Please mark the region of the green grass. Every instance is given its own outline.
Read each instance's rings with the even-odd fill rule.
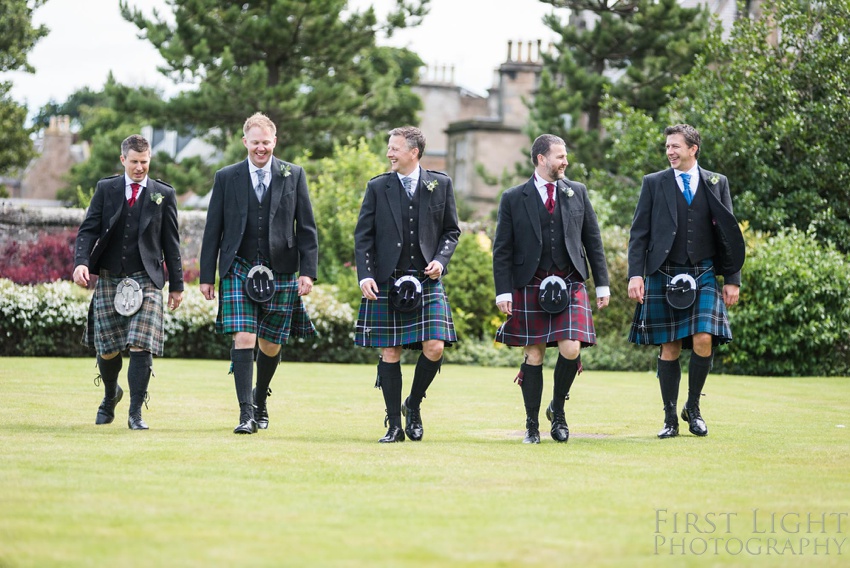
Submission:
[[[227,361],[156,360],[146,420],[152,429],[138,433],[126,429],[127,396],[118,406],[115,424],[95,427],[93,419],[103,391],[93,385],[94,359],[0,359],[0,567],[47,566],[569,566],[845,566],[850,555],[850,443],[848,410],[850,383],[846,378],[784,379],[711,375],[701,407],[711,434],[702,440],[687,433],[665,442],[655,438],[664,418],[653,374],[586,372],[579,376],[566,407],[572,436],[568,444],[556,444],[545,431],[540,446],[523,445],[524,413],[514,370],[445,365],[422,407],[425,440],[384,446],[375,442],[385,433],[382,394],[373,388],[376,367],[283,363],[272,386],[270,429],[251,436],[232,435],[239,412]],[[551,386],[551,369],[545,373],[546,400]],[[806,526],[807,516],[827,523]],[[413,367],[405,366],[407,391]],[[126,389],[126,364],[120,380]]]

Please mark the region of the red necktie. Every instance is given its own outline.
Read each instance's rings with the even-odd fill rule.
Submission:
[[[555,207],[555,202],[553,198],[554,190],[554,186],[551,182],[544,185],[547,189],[547,199],[545,203],[545,206],[549,214],[553,214]]]
[[[135,204],[141,185],[137,183],[131,183],[132,194],[128,201],[128,206],[131,207]]]

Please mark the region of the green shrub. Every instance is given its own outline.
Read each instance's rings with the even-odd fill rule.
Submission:
[[[483,231],[461,233],[456,250],[452,257],[444,282],[445,288],[448,296],[459,341],[483,339],[493,339],[496,330],[502,321],[502,317],[495,303],[495,288],[492,270],[492,243]]]
[[[720,360],[723,369],[729,372],[744,374],[799,376],[806,375],[850,375],[850,265],[847,257],[830,246],[819,244],[811,234],[792,229],[770,237],[755,235],[749,238],[749,255],[743,270],[740,303],[728,311],[734,340]]]

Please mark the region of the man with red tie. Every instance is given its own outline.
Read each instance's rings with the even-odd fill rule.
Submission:
[[[181,304],[184,286],[178,232],[176,192],[169,184],[148,177],[151,156],[150,143],[140,135],[131,135],[122,142],[120,159],[125,169],[124,174],[100,179],[76,239],[73,281],[83,288],[89,287],[92,275],[99,275],[89,310],[83,344],[95,349],[105,395],[97,413],[96,424],[107,424],[113,422],[115,407],[124,395],[117,379],[123,365],[122,352],[129,351],[128,380],[130,399],[128,425],[131,430],[149,429],[141,414],[142,404],[147,400],[147,391],[152,369],[152,355],[163,356],[163,289],[167,273],[169,284],[168,305],[173,311]]]
[[[601,309],[608,305],[610,293],[607,267],[598,222],[584,185],[566,179],[564,173],[568,164],[565,140],[553,135],[545,134],[538,137],[532,145],[531,158],[536,171],[529,181],[505,191],[501,198],[493,250],[493,266],[498,308],[509,317],[497,332],[496,340],[510,346],[523,346],[525,358],[516,380],[521,386],[526,412],[526,433],[523,443],[540,443],[538,416],[543,392],[543,360],[547,346],[558,346],[559,356],[554,372],[553,396],[545,413],[551,424],[551,437],[558,442],[568,442],[569,431],[565,416],[564,404],[576,375],[581,371],[580,349],[597,343],[585,281],[588,277],[588,261],[596,286],[597,307]]]

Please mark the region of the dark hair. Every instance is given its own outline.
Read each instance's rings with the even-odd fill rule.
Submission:
[[[412,126],[405,126],[392,129],[388,133],[390,137],[395,136],[400,136],[405,138],[407,145],[409,149],[417,148],[419,152],[417,158],[421,159],[424,153],[425,147],[425,137],[420,129]]]
[[[694,158],[699,158],[701,143],[701,137],[698,131],[692,126],[685,124],[678,124],[676,125],[666,127],[664,131],[665,136],[669,136],[675,134],[682,134],[688,147],[697,146],[697,150]]]
[[[121,147],[122,156],[127,157],[130,150],[142,153],[150,150],[150,144],[145,138],[140,135],[135,134],[128,137],[122,142]]]
[[[537,137],[532,144],[531,153],[532,162],[534,166],[538,165],[537,155],[547,155],[552,145],[562,145],[566,147],[565,141],[560,137],[550,134],[544,134]]]

